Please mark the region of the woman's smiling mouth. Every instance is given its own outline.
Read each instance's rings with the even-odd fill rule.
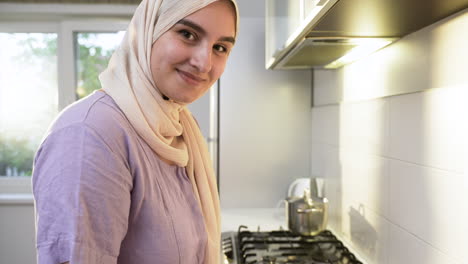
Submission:
[[[179,75],[180,75],[183,80],[189,84],[193,85],[197,85],[207,80],[205,79],[200,77],[192,74],[188,72],[177,69],[176,70]]]

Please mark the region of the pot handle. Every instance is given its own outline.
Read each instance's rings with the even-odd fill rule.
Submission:
[[[323,212],[323,209],[321,208],[314,208],[316,207],[312,208],[302,209],[297,209],[297,213],[303,214],[307,213],[316,212]]]
[[[299,178],[295,180],[294,180],[290,185],[288,189],[287,196],[290,197],[295,196],[293,192],[294,192],[296,188],[305,182],[307,182],[310,187],[310,179],[308,178]]]

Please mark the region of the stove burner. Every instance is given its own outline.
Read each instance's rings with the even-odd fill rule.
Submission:
[[[263,257],[262,258],[262,263],[267,264],[275,264],[276,262],[276,258],[274,257],[269,256],[265,256]]]
[[[303,236],[292,234],[290,231],[284,230],[265,232],[258,231],[254,232],[249,231],[245,226],[240,226],[238,230],[237,235],[233,232],[233,238],[223,239],[223,245],[228,241],[232,241],[227,251],[224,251],[226,256],[233,261],[228,263],[247,264],[362,264],[343,244],[331,231],[326,230],[315,236]],[[233,262],[235,258],[238,262]]]

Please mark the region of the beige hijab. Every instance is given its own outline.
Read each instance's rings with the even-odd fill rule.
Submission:
[[[153,81],[150,66],[150,57],[152,44],[165,32],[181,19],[217,0],[143,0],[136,10],[121,44],[112,56],[107,69],[99,77],[104,91],[111,96],[124,113],[137,132],[160,157],[173,162],[179,166],[186,167],[186,172],[192,183],[195,194],[201,206],[208,238],[205,262],[209,264],[219,263],[220,243],[220,208],[215,176],[205,141],[195,121],[187,108],[170,100],[164,100]],[[237,5],[231,0],[236,8],[236,15],[238,21]]]

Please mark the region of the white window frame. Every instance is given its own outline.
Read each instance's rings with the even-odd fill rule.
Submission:
[[[87,5],[53,4],[10,4],[0,3],[0,32],[17,33],[57,33],[57,47],[58,101],[58,112],[76,100],[75,90],[76,82],[74,35],[75,32],[113,32],[122,30],[126,30],[127,26],[136,7],[135,5]],[[31,194],[31,177],[0,177],[0,198],[6,194],[24,193]],[[21,17],[21,22],[17,21]]]
[[[75,55],[74,44],[74,34],[77,32],[106,32],[126,30],[129,21],[115,20],[98,21],[98,20],[85,21],[81,20],[68,20],[60,22],[60,30],[58,46],[58,59],[59,57],[58,65],[60,65],[58,71],[59,95],[59,110],[61,110],[68,105],[76,101],[76,95],[75,91],[76,85],[76,67],[74,55]]]

